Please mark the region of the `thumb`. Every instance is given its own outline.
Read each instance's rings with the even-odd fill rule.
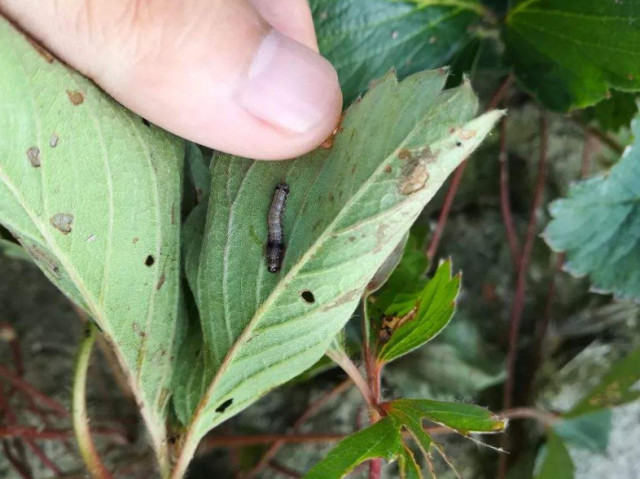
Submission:
[[[306,0],[121,0],[100,1],[88,0],[0,0],[0,8],[62,58],[91,78],[121,103],[150,121],[176,134],[212,148],[243,156],[261,159],[291,158],[311,150],[328,137],[338,121],[342,105],[342,98],[335,70],[317,51],[310,13]]]

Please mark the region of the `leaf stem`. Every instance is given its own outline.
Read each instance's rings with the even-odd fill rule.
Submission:
[[[365,380],[357,367],[349,357],[342,351],[338,351],[329,349],[326,353],[334,362],[340,366],[351,379],[361,393],[367,404],[371,409],[376,410],[377,406],[371,391]]]
[[[86,383],[90,357],[93,345],[96,338],[96,327],[93,322],[88,321],[86,325],[85,334],[80,344],[76,359],[74,370],[74,377],[72,393],[72,419],[79,450],[82,457],[92,477],[98,479],[112,479],[112,477],[105,467],[100,458],[90,433],[89,423],[86,406]]]

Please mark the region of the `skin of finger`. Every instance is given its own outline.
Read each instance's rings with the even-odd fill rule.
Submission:
[[[318,44],[310,8],[307,0],[250,0],[250,2],[266,21],[279,31],[305,45],[318,53]]]
[[[336,107],[318,124],[305,133],[294,134],[261,121],[237,105],[232,98],[234,88],[249,66],[256,50],[271,27],[246,0],[184,0],[178,3],[171,0],[112,0],[104,3],[97,0],[70,1],[63,6],[54,0],[0,0],[0,5],[22,25],[61,57],[92,78],[121,103],[156,124],[180,136],[216,149],[258,159],[280,159],[296,157],[317,146],[331,133],[340,115],[341,97],[338,89],[335,100],[330,103]]]

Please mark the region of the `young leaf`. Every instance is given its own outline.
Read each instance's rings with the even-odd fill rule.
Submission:
[[[634,387],[640,380],[640,347],[630,353],[624,358],[615,363],[597,386],[592,389],[583,399],[579,401],[571,411],[564,415],[566,417],[575,417],[610,407],[622,405],[640,398],[640,391]]]
[[[594,291],[606,293],[612,292],[619,298],[640,300],[640,182],[636,179],[640,178],[640,119],[636,118],[632,125],[635,140],[633,145],[625,151],[619,163],[614,166],[608,175],[597,177],[580,182],[570,188],[568,197],[551,203],[550,211],[553,218],[544,232],[544,238],[553,250],[566,252],[565,269],[576,276],[590,275]]]
[[[186,273],[200,313],[204,344],[205,374],[187,394],[195,395],[203,383],[207,389],[195,410],[183,411],[179,417],[191,417],[184,452],[188,456],[208,430],[252,403],[267,391],[297,375],[318,360],[354,310],[367,284],[451,171],[476,147],[502,113],[493,112],[471,121],[478,104],[468,85],[441,93],[446,76],[436,71],[414,75],[400,84],[390,75],[347,112],[331,149],[320,149],[296,160],[284,162],[253,162],[242,158],[220,157],[213,160],[211,194],[202,237],[191,242],[186,251]],[[267,232],[267,215],[276,185],[285,181],[290,188],[283,220],[286,252],[280,273],[269,273],[264,255]]]
[[[504,34],[506,61],[512,65],[518,78],[547,108],[557,111],[564,111],[593,105],[606,97],[610,88],[640,91],[640,51],[637,47],[640,42],[640,31],[636,26],[640,19],[640,3],[631,1],[573,0],[519,0],[508,14]]]
[[[387,404],[389,414],[395,417],[403,424],[420,437],[421,424],[423,419],[446,426],[466,436],[470,433],[495,433],[503,431],[507,424],[506,420],[501,419],[485,408],[469,404],[446,402],[423,399],[398,399]],[[425,449],[430,445],[425,439],[418,440]]]
[[[374,0],[310,0],[321,53],[328,58],[337,69],[345,101],[349,103],[369,88],[371,82],[381,77],[391,69],[395,69],[401,78],[414,72],[446,65],[450,59],[470,38],[469,25],[483,14],[485,8],[476,0],[459,0],[454,2],[422,0],[404,1]]]
[[[400,429],[400,425],[395,418],[385,417],[374,424],[342,440],[323,460],[318,463],[305,475],[303,479],[339,479],[343,477],[364,461],[375,458],[383,458],[390,461],[399,454],[405,455]]]
[[[430,461],[430,450],[434,444],[431,438],[422,427],[423,418],[445,425],[467,436],[470,432],[499,432],[505,428],[506,422],[498,418],[489,411],[478,406],[427,400],[418,400],[402,399],[390,402],[385,405],[389,415],[373,425],[346,438],[320,462],[310,470],[304,479],[337,479],[344,476],[359,464],[369,459],[381,457],[389,460],[398,459],[401,478],[423,478],[420,468],[402,436],[402,432],[405,428],[416,441],[426,459]]]
[[[547,436],[547,441],[538,460],[542,461],[538,471],[535,476],[535,479],[573,479],[574,475],[574,465],[564,442],[551,430]]]
[[[409,309],[416,307],[415,317],[400,325],[392,334],[388,342],[384,344],[378,355],[380,361],[389,362],[413,350],[429,341],[444,329],[453,316],[455,305],[455,299],[459,291],[460,281],[460,275],[451,276],[451,261],[445,261],[440,264],[435,275],[421,292],[417,294]],[[393,304],[387,309],[386,314],[400,316],[408,314],[407,301],[397,304]]]
[[[143,121],[114,102],[93,84],[29,41],[0,16],[0,163],[0,221],[22,244],[33,259],[54,284],[88,312],[107,336],[125,370],[164,468],[169,460],[164,456],[166,407],[170,391],[175,340],[182,326],[179,320],[179,245],[183,142],[152,126],[146,126]]]

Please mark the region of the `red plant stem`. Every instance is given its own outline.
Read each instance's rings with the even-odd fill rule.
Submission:
[[[62,474],[62,470],[58,468],[56,464],[48,458],[42,450],[35,442],[33,438],[22,438],[27,445],[46,467],[50,469],[56,476]],[[0,391],[0,409],[4,411],[4,416],[9,424],[9,428],[17,426],[17,419],[9,404],[5,399],[1,390]]]
[[[467,160],[465,159],[457,168],[455,171],[445,197],[435,230],[427,252],[427,256],[430,262],[432,262],[436,253],[449,216],[450,211],[456,194],[459,188],[460,183],[467,165]]]
[[[370,409],[370,423],[373,424],[377,422],[380,418],[381,388],[381,377],[383,364],[377,361],[375,357],[375,353],[371,355],[371,349],[369,349],[369,355],[365,359],[369,387],[371,391],[376,408]],[[369,459],[369,479],[380,479],[382,466],[382,459],[379,458]]]
[[[15,387],[21,390],[28,395],[34,397],[60,416],[66,417],[69,416],[69,412],[62,404],[38,390],[22,379],[17,376],[2,365],[0,365],[0,377],[6,380]]]
[[[518,266],[520,255],[520,247],[515,227],[510,203],[509,180],[508,158],[507,147],[507,116],[501,120],[500,127],[499,157],[500,169],[500,206],[507,237],[512,260],[514,267]]]
[[[270,444],[278,441],[282,441],[288,444],[319,443],[332,442],[336,442],[343,439],[347,436],[343,434],[267,434],[261,435],[256,435],[217,436],[208,436],[203,439],[202,443],[206,448],[217,447],[237,447],[249,445]]]
[[[291,430],[292,433],[297,432],[306,421],[315,414],[330,401],[349,389],[353,384],[350,378],[348,378],[313,402],[307,409],[295,422]],[[247,474],[245,479],[250,479],[257,476],[267,465],[271,465],[271,461],[280,449],[286,444],[283,440],[274,442],[262,456],[254,468]]]
[[[536,235],[537,221],[536,213],[542,201],[546,177],[548,122],[547,114],[543,110],[540,120],[540,143],[537,181],[531,206],[527,233],[521,257],[517,267],[516,291],[509,319],[509,345],[506,362],[507,375],[503,395],[503,407],[508,410],[512,405],[516,363],[521,319],[524,308],[528,267]],[[507,462],[507,455],[501,455],[499,461],[497,478],[502,479],[506,478]],[[508,446],[508,434],[504,434],[501,441],[504,449]]]
[[[57,429],[42,429],[35,427],[28,426],[12,425],[13,426],[0,427],[0,438],[19,438],[41,440],[65,440],[74,436],[73,430]],[[100,428],[92,428],[92,433],[99,436],[105,436],[113,438],[119,444],[128,444],[129,442],[126,437],[122,435],[119,431],[115,430]]]
[[[507,409],[511,407],[515,369],[515,362],[517,354],[518,339],[520,328],[520,323],[524,307],[528,266],[536,236],[537,220],[537,211],[541,204],[546,176],[547,148],[547,128],[548,120],[545,112],[543,111],[540,122],[541,131],[540,140],[540,155],[538,165],[538,174],[533,201],[531,207],[526,237],[521,257],[517,267],[517,274],[516,291],[513,305],[510,316],[509,347],[507,358],[507,378],[504,391],[503,406]]]
[[[533,361],[533,368],[536,369],[542,363],[544,340],[545,340],[552,314],[553,305],[555,297],[557,273],[560,271],[565,259],[565,253],[560,253],[556,259],[556,263],[551,274],[542,320],[536,323],[536,328],[534,334],[535,341]]]
[[[591,158],[593,153],[594,143],[594,138],[589,130],[585,130],[584,136],[584,140],[582,156],[581,173],[581,178],[584,179],[588,177],[590,173],[591,167]]]
[[[427,256],[431,263],[435,256],[448,219],[453,201],[456,195],[468,161],[464,160],[455,171],[448,189],[445,198],[432,239],[427,250]],[[513,82],[513,78],[510,74],[503,82],[491,99],[487,105],[486,111],[490,111],[496,108],[506,95]]]
[[[369,462],[369,479],[380,479],[381,475],[382,465],[382,461],[379,457],[375,459],[371,459]]]
[[[12,452],[7,441],[2,441],[2,446],[6,457],[9,462],[18,473],[23,479],[32,479],[31,472],[27,468]]]

